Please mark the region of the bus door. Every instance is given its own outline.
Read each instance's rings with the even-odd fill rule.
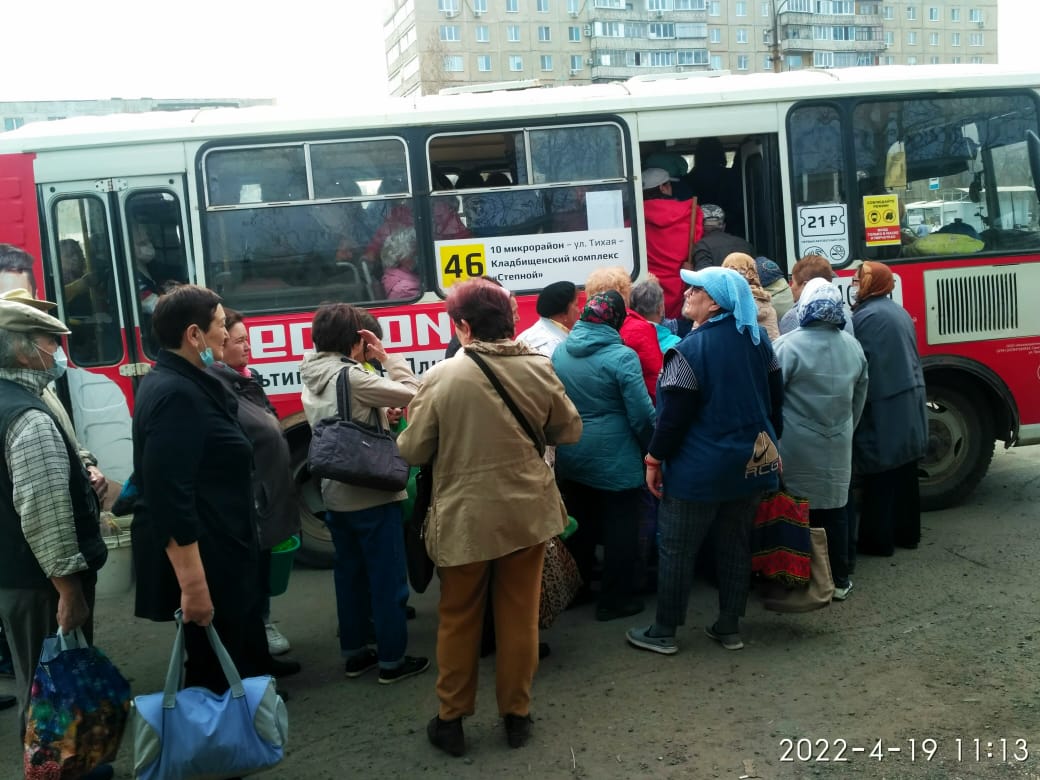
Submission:
[[[783,222],[778,204],[782,202],[781,196],[777,139],[776,135],[768,135],[744,142],[740,147],[741,175],[743,187],[746,236],[759,255],[773,260],[782,268],[789,270],[786,254],[786,243],[783,239]]]
[[[72,182],[43,185],[41,196],[46,215],[50,292],[59,307],[57,313],[72,330],[66,341],[69,360],[68,393],[77,434],[82,444],[96,455],[106,476],[121,483],[131,474],[131,416],[133,391],[157,352],[150,335],[150,314],[157,294],[168,280],[189,281],[189,271],[183,177],[170,175]]]

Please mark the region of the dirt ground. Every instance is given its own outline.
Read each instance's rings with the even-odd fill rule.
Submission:
[[[1036,565],[1040,554],[1040,447],[996,453],[991,471],[967,505],[923,516],[924,540],[918,551],[899,551],[893,559],[860,559],[850,600],[809,615],[780,617],[751,604],[743,630],[746,649],[728,653],[702,635],[713,616],[714,592],[698,584],[676,656],[666,657],[629,648],[623,638],[625,628],[652,620],[652,600],[640,618],[597,624],[589,607],[568,611],[544,637],[553,647],[535,679],[535,735],[527,749],[509,750],[494,705],[493,658],[482,662],[478,713],[465,723],[469,756],[455,760],[433,750],[426,741],[424,724],[436,712],[435,671],[394,686],[377,686],[375,675],[345,680],[337,651],[331,572],[297,569],[287,594],[274,600],[274,614],[305,670],[284,682],[289,701],[291,743],[286,761],[264,777],[314,780],[387,777],[704,778],[1040,778],[1040,606]],[[130,594],[98,602],[97,641],[131,679],[135,692],[152,692],[161,686],[172,638],[170,628],[132,618]],[[410,624],[412,653],[434,656],[437,593],[412,597],[419,617]],[[0,778],[19,778],[20,759],[11,711],[0,716]],[[129,740],[117,761],[117,777],[131,777]],[[1023,743],[1029,759],[1017,762]],[[0,679],[0,693],[11,685]]]

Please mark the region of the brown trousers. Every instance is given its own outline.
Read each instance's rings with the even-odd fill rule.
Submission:
[[[545,544],[541,543],[493,560],[440,568],[440,594],[437,657],[439,672],[436,688],[440,703],[439,717],[444,720],[452,720],[475,712],[480,642],[486,601],[490,586],[496,638],[496,696],[500,715],[529,715],[531,687],[538,664],[538,617]]]

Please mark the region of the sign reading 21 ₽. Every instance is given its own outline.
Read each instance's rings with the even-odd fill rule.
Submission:
[[[1004,737],[989,739],[960,737],[944,741],[934,738],[912,738],[888,741],[881,739],[855,746],[842,738],[783,738],[779,744],[781,753],[778,761],[805,763],[841,763],[860,757],[878,761],[898,759],[913,762],[929,762],[934,759],[962,763],[1020,763],[1030,760],[1028,739],[1019,737]]]

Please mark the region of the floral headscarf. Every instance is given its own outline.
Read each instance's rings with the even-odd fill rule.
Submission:
[[[803,327],[812,322],[826,322],[840,329],[845,327],[845,316],[843,302],[840,290],[827,280],[820,278],[813,278],[808,281],[802,291],[797,304],[799,323]]]
[[[883,263],[873,261],[863,262],[857,273],[856,277],[859,281],[856,298],[857,306],[871,298],[886,296],[894,290],[894,278],[890,268]]]
[[[762,284],[760,278],[756,261],[750,256],[744,253],[735,252],[726,256],[722,265],[723,268],[730,268],[736,271],[744,277],[752,288],[761,288]]]
[[[749,284],[738,272],[732,269],[712,266],[699,271],[681,270],[680,275],[683,281],[692,286],[704,289],[726,314],[732,314],[738,331],[742,332],[746,331],[755,345],[759,344],[761,339],[758,323],[758,309]]]
[[[623,297],[616,290],[610,290],[593,295],[586,303],[579,320],[595,324],[606,324],[618,331],[626,318],[626,309]]]

